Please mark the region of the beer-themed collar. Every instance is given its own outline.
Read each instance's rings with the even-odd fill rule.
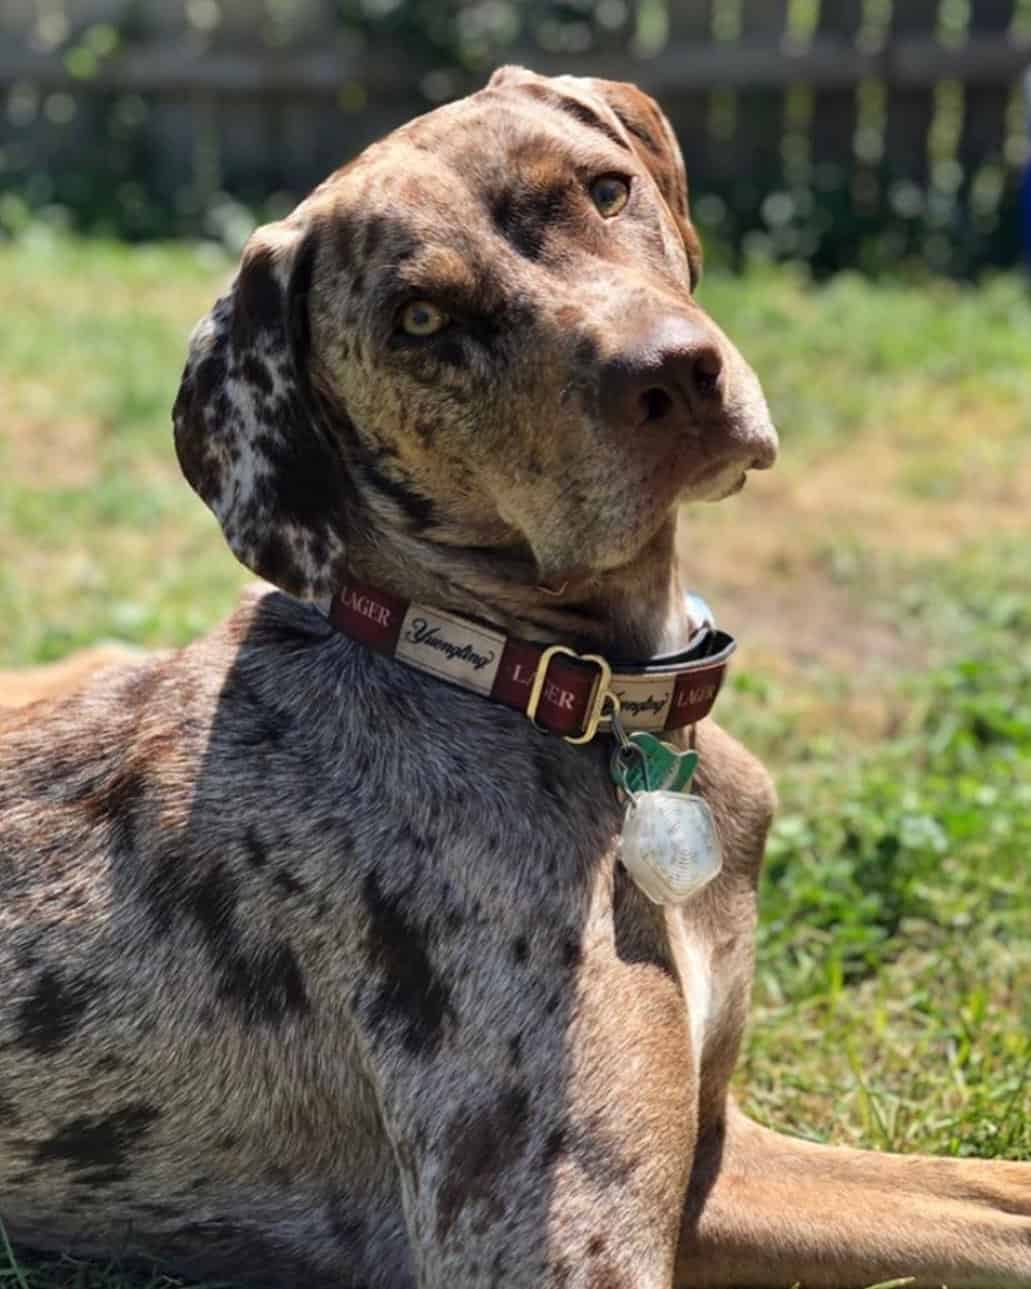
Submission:
[[[697,630],[683,651],[638,662],[610,662],[597,654],[579,654],[564,645],[545,646],[506,635],[482,623],[409,601],[352,580],[343,585],[328,607],[328,619],[339,631],[377,652],[393,657],[409,666],[522,713],[541,728],[582,744],[610,728],[612,715],[618,712],[625,730],[668,731],[692,725],[710,713],[737,642],[710,623]]]

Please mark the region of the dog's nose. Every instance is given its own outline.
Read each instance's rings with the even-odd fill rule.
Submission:
[[[715,335],[703,323],[685,319],[670,319],[623,348],[604,364],[601,382],[601,405],[604,417],[616,428],[634,430],[665,423],[674,428],[677,420],[686,416],[693,424],[721,411],[725,387],[724,361]]]

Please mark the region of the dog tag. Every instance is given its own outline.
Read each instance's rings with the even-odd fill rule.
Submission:
[[[698,753],[693,750],[682,752],[650,733],[637,731],[626,736],[633,754],[625,755],[617,746],[612,772],[615,781],[629,796],[648,791],[683,792],[687,789],[698,762]]]
[[[713,818],[707,803],[696,795],[665,791],[640,792],[628,801],[622,832],[621,860],[630,875],[646,896],[656,904],[682,905],[718,875],[722,866],[722,856]]]

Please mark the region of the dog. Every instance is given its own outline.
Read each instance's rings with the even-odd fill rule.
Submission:
[[[701,266],[680,152],[662,111],[634,86],[503,69],[479,92],[409,123],[335,173],[287,218],[253,234],[232,287],[195,331],[173,418],[179,461],[241,561],[266,581],[218,631],[175,654],[108,669],[74,694],[7,714],[0,738],[0,1216],[14,1241],[258,1284],[366,1289],[658,1289],[733,1286],[845,1289],[900,1275],[923,1287],[1031,1285],[1031,1168],[1021,1164],[881,1155],[794,1142],[748,1121],[727,1094],[749,1005],[758,874],[775,795],[763,766],[708,718],[666,739],[699,755],[692,792],[709,806],[722,847],[723,869],[683,905],[651,902],[619,861],[625,806],[612,776],[631,723],[610,687],[612,666],[674,654],[712,631],[693,618],[676,552],[675,517],[683,501],[720,500],[774,460],[778,443],[757,378],[693,296]],[[506,705],[481,679],[502,646],[539,661],[510,675],[523,697]],[[405,645],[383,635],[403,612]],[[588,677],[581,714],[566,694]]]
[[[4,718],[7,710],[70,694],[83,685],[91,675],[128,661],[135,661],[143,655],[141,650],[112,642],[100,644],[82,649],[59,661],[10,671],[0,669],[0,723]]]

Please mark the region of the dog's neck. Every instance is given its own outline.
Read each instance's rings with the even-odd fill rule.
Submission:
[[[564,643],[580,650],[594,650],[616,659],[643,659],[683,648],[694,627],[687,608],[686,591],[676,553],[676,521],[672,518],[632,563],[617,569],[593,574],[573,573],[553,586],[541,585],[534,564],[520,554],[439,546],[420,540],[371,541],[352,545],[351,570],[357,578],[401,598],[492,623],[510,635],[542,643]]]

